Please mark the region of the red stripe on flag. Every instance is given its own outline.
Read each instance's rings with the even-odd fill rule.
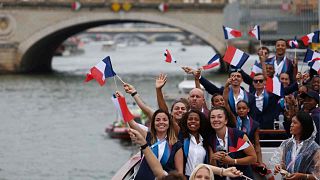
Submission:
[[[306,34],[306,36],[303,36],[301,39],[306,47],[307,45],[308,47],[309,42],[309,38]]]
[[[237,49],[236,48],[232,46],[228,46],[228,47],[225,54],[223,58],[223,60],[229,64],[230,64],[232,60]]]
[[[104,76],[102,72],[95,67],[94,66],[91,70],[91,74],[92,78],[93,78],[101,85],[99,86],[103,86],[105,83],[104,79],[103,81],[103,76]]]
[[[269,77],[266,79],[266,88],[267,92],[272,93],[273,93],[273,79]]]
[[[221,63],[217,62],[215,63],[214,63],[207,65],[201,67],[205,70],[206,70],[210,69],[219,65]]]
[[[129,110],[127,106],[127,104],[124,97],[117,97],[118,99],[118,103],[119,101],[120,108],[123,118],[124,122],[128,122],[132,120],[133,118],[134,120],[134,117]]]
[[[243,34],[239,31],[237,30],[234,30],[230,31],[230,34],[234,36],[235,37],[241,37],[242,35]]]

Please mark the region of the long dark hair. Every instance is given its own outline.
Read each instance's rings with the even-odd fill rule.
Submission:
[[[297,112],[296,116],[297,120],[301,123],[302,129],[301,140],[306,140],[306,139],[310,138],[314,130],[313,121],[312,117],[307,113],[303,111],[298,111],[300,112]]]
[[[151,144],[153,144],[157,141],[155,125],[155,118],[157,114],[162,113],[166,114],[167,118],[168,116],[169,123],[169,127],[167,131],[167,139],[169,144],[172,145],[176,143],[177,142],[177,138],[174,131],[173,126],[173,122],[171,117],[168,112],[165,111],[161,109],[157,109],[153,114],[151,121],[150,134],[151,132]]]
[[[180,130],[184,138],[188,138],[189,136],[190,130],[188,129],[187,122],[188,119],[190,114],[193,113],[198,114],[200,121],[200,126],[198,130],[198,133],[203,137],[207,136],[206,135],[208,125],[209,125],[207,120],[203,113],[197,110],[191,110],[187,112],[186,112],[183,116],[182,120],[180,122],[179,127],[180,125]]]

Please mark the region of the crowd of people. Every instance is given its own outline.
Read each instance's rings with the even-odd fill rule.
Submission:
[[[187,98],[181,98],[173,103],[170,112],[163,95],[162,90],[167,80],[167,75],[161,74],[156,78],[155,85],[159,109],[155,111],[144,103],[134,86],[124,83],[124,90],[133,97],[137,104],[150,119],[149,127],[142,126],[133,120],[129,122],[131,139],[141,146],[141,150],[144,155],[139,169],[134,179],[219,179],[223,180],[248,178],[255,179],[273,179],[272,174],[280,173],[284,179],[293,180],[303,179],[312,180],[320,178],[320,147],[319,132],[320,128],[319,87],[320,76],[312,69],[302,72],[298,72],[298,60],[286,58],[286,40],[278,39],[275,45],[275,56],[269,58],[269,48],[263,47],[258,49],[259,62],[263,71],[250,76],[242,70],[231,66],[229,76],[224,86],[218,87],[205,78],[201,73],[201,69],[193,69],[189,67],[181,67],[185,72],[194,76],[195,82],[195,88],[191,90]],[[278,139],[280,135],[259,133],[262,130],[274,129],[274,121],[280,118],[284,118],[280,125],[286,132],[281,135],[281,139],[286,138],[279,147],[272,162],[273,166],[266,167],[261,150],[260,138]],[[279,78],[283,88],[283,95],[273,94],[269,87],[274,78]],[[203,90],[199,87],[202,85],[211,96],[211,106],[206,104]],[[246,83],[249,89],[243,88],[241,83]],[[116,96],[123,96],[119,91]],[[267,173],[270,169],[274,173]]]

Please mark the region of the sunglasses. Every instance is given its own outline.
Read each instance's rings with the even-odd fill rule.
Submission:
[[[262,80],[253,80],[254,83],[263,83],[265,81],[261,79]]]

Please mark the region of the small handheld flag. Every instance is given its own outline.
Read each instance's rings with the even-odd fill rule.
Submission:
[[[207,64],[207,65],[202,66],[203,69],[206,70],[210,69],[219,65],[220,64],[219,60],[220,62],[220,56],[217,54],[215,55],[211,58]]]
[[[251,37],[256,38],[258,40],[260,40],[260,26],[259,25],[255,25],[254,28],[251,29],[248,33]]]
[[[237,146],[235,147],[229,146],[229,153],[237,152],[245,149],[249,147],[250,145],[248,142],[243,139],[239,137],[237,141]]]
[[[129,110],[127,106],[127,104],[124,97],[121,96],[117,97],[113,94],[112,98],[111,98],[116,108],[122,117],[122,120],[123,118],[124,122],[128,122],[132,120],[133,118],[134,120],[134,117],[130,111]]]
[[[305,46],[308,46],[309,43],[319,43],[319,31],[319,30],[312,33],[306,35],[302,37],[301,38],[301,39]]]
[[[282,97],[284,93],[283,85],[281,83],[278,77],[276,76],[272,77],[274,78],[267,78],[266,83],[266,91],[270,93],[272,93],[278,96]]]
[[[79,11],[81,7],[81,3],[79,1],[75,1],[71,3],[71,9],[77,11],[78,9]]]
[[[227,49],[223,58],[224,61],[238,68],[241,68],[245,62],[246,62],[249,57],[250,56],[246,53],[230,45]]]
[[[105,58],[96,65],[90,69],[90,71],[87,75],[85,81],[86,82],[90,81],[93,79],[95,79],[102,87],[105,83],[105,80],[106,78],[115,76],[116,74],[113,70],[110,58],[108,55],[106,58]]]
[[[253,78],[255,74],[260,73],[262,73],[262,65],[256,61],[255,62],[252,68],[252,70],[250,76]]]
[[[229,39],[237,38],[242,36],[242,33],[238,30],[223,26],[223,30],[224,34],[226,40]]]
[[[165,62],[170,63],[173,61],[174,63],[178,63],[177,62],[173,57],[167,48],[164,54],[165,58],[166,56]]]
[[[308,63],[308,67],[309,66],[313,69],[319,74],[320,74],[320,59],[315,59],[317,60],[314,60]]]
[[[165,12],[168,11],[169,7],[170,6],[166,3],[162,3],[160,4],[159,4],[158,8],[161,12]]]
[[[289,47],[293,48],[297,48],[298,46],[298,42],[295,36],[294,40],[289,40],[288,43]]]
[[[320,60],[320,53],[314,51],[310,49],[307,49],[307,51],[305,55],[304,62],[309,62],[313,61]]]

